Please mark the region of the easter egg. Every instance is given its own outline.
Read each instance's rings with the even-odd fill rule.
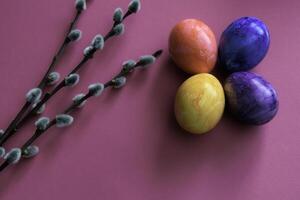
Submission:
[[[200,20],[192,19],[187,19],[180,22],[173,28],[169,37],[169,52],[172,59],[176,65],[186,72],[190,74],[204,73],[209,72],[213,69],[216,63],[217,57],[217,45],[214,33],[212,31],[205,23]]]
[[[248,72],[235,72],[228,77],[225,82],[224,87],[227,102],[230,110],[239,120],[252,125],[261,125],[266,123],[273,119],[276,114],[278,110],[278,99],[277,94],[275,90],[271,84],[265,80],[260,76],[254,73]]]
[[[207,132],[213,129],[217,124],[221,118],[224,110],[225,100],[224,92],[222,86],[218,80],[212,75],[205,73],[200,73],[202,74],[195,75],[186,80],[179,88],[176,95],[175,102],[175,116],[177,121],[182,128],[191,133],[196,134],[202,134]]]
[[[230,24],[222,34],[220,39],[218,57],[219,55],[220,66],[229,72],[246,71],[251,69],[261,62],[261,61],[265,56],[269,48],[270,41],[270,37],[268,29],[264,22],[254,17],[244,17],[237,20]]]

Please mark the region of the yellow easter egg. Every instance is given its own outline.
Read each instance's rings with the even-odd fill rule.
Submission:
[[[221,84],[216,77],[210,74],[205,73],[201,73],[193,76],[186,80],[179,88],[176,95],[175,102],[175,113],[176,119],[180,126],[187,131],[194,134],[201,134],[206,133],[214,128],[220,120],[222,116],[224,110],[225,104],[225,100],[223,88]]]

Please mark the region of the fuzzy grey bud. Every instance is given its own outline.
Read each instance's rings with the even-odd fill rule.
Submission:
[[[104,85],[101,83],[96,83],[92,84],[88,86],[89,92],[92,96],[98,96],[102,94],[100,93],[102,93],[104,89]]]
[[[4,134],[4,130],[0,129],[0,137]]]
[[[102,35],[98,34],[93,38],[93,39],[91,43],[91,46],[96,49],[98,50],[98,49],[102,50],[104,47],[104,39]]]
[[[36,156],[39,152],[39,147],[34,145],[30,146],[29,146],[24,149],[22,153],[22,156],[25,158],[31,158]]]
[[[79,94],[78,94],[75,96],[74,96],[72,100],[74,104],[76,104],[78,108],[80,108],[84,106],[87,101],[88,100],[85,100],[81,102],[82,98],[86,97],[85,96],[85,94],[81,93]]]
[[[46,104],[44,104],[41,106],[40,107],[36,112],[36,114],[42,114],[45,110],[46,108]],[[36,105],[37,105],[37,104],[36,103]]]
[[[86,0],[76,0],[75,2],[75,6],[78,11],[81,11],[86,9]]]
[[[155,62],[156,60],[156,58],[154,56],[150,55],[144,55],[146,56],[141,56],[139,62],[140,65],[145,67]]]
[[[68,86],[72,87],[78,84],[80,79],[80,78],[79,74],[73,73],[75,74],[70,74],[69,76],[65,77],[65,85]]]
[[[35,102],[39,101],[42,95],[42,90],[39,88],[34,88],[30,90],[29,90],[27,94],[26,93],[26,98],[27,102],[31,103],[35,103]]]
[[[125,27],[123,23],[121,23],[113,27],[113,34],[114,36],[118,36],[123,34],[125,30]]]
[[[15,164],[20,160],[21,156],[21,149],[17,148],[14,148],[10,150],[4,157],[4,158],[6,161],[7,162],[10,164]]]
[[[133,13],[137,13],[141,8],[141,4],[140,0],[133,0],[129,3],[128,8],[128,10],[132,12]]]
[[[5,148],[4,147],[0,147],[0,158],[2,158],[5,154]]]
[[[113,80],[113,87],[115,88],[119,88],[123,87],[126,83],[126,77],[122,76],[121,77],[117,77],[117,78]]]
[[[134,69],[136,65],[136,61],[132,60],[128,60],[128,61],[123,62],[122,67],[123,65],[123,70],[126,71],[130,72],[130,71]]]
[[[74,118],[72,116],[65,114],[59,114],[61,115],[57,115],[56,118],[56,126],[59,128],[70,126],[73,122]]]
[[[35,123],[36,128],[39,130],[45,130],[49,124],[50,123],[50,119],[47,117],[42,117],[38,119]]]
[[[75,29],[71,31],[68,36],[69,41],[76,41],[80,40],[80,39],[82,35],[82,34],[81,30],[77,29]]]
[[[36,112],[36,114],[41,114],[45,111],[46,105],[47,104],[44,104],[41,106],[40,107]],[[40,101],[37,102],[32,105],[32,108],[35,108]]]
[[[95,49],[91,46],[89,46],[85,48],[84,51],[84,55],[87,56],[91,56],[94,50]]]
[[[121,8],[117,8],[114,12],[113,20],[117,23],[121,23],[123,19],[123,10]]]
[[[52,85],[56,84],[59,80],[60,78],[60,74],[57,72],[51,72],[47,77],[47,83],[48,85]]]

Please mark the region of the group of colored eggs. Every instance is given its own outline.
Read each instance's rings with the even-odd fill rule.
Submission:
[[[277,94],[272,85],[259,75],[247,71],[258,65],[265,56],[269,48],[270,40],[270,36],[267,26],[260,20],[254,17],[243,17],[231,23],[222,34],[220,41],[218,46],[213,31],[202,21],[194,19],[187,19],[180,22],[172,29],[169,39],[169,50],[171,57],[177,66],[186,72],[193,75],[184,82],[178,89],[175,100],[175,112],[176,120],[182,128],[191,133],[198,134],[202,134],[210,131],[217,125],[223,115],[225,104],[225,95],[227,108],[237,119],[245,123],[253,125],[261,125],[266,123],[273,119],[278,110],[278,99]],[[215,76],[209,74],[215,66],[217,62],[219,67],[230,74],[222,85]]]

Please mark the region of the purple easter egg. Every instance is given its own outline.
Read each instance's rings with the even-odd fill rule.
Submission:
[[[227,105],[229,106],[229,110],[241,121],[253,125],[261,125],[266,123],[273,119],[276,114],[278,110],[278,97],[276,92],[272,85],[260,76],[254,73],[250,72],[235,72],[228,77],[225,82],[224,87],[225,92],[226,96]]]
[[[269,48],[270,40],[270,35],[267,27],[264,22],[257,18],[253,17],[243,17],[236,20],[230,24],[222,34],[219,45],[219,50],[218,54],[220,66],[229,72],[246,71],[251,69],[255,67],[265,56]]]

